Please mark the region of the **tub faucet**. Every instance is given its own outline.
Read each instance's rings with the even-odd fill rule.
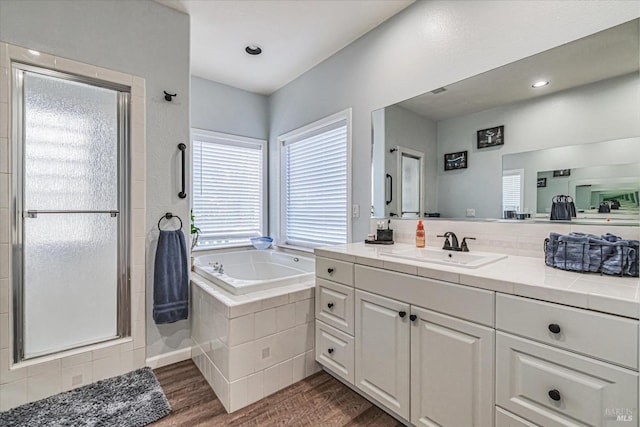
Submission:
[[[438,235],[437,237],[444,237],[445,239],[444,244],[442,249],[445,250],[460,251],[463,249],[459,247],[458,239],[454,232],[447,232],[442,235]],[[449,238],[451,238],[451,242],[450,243]]]
[[[214,272],[218,272],[222,267],[222,264],[220,264],[217,262],[213,263],[209,263],[210,267],[211,265]]]
[[[224,274],[223,266],[221,263],[218,271],[218,272],[220,275]]]

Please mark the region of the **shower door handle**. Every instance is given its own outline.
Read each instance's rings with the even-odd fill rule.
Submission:
[[[393,179],[391,175],[390,174],[386,174],[386,177],[385,177],[389,183],[389,200],[385,200],[386,205],[388,205],[392,202],[393,198]]]
[[[119,210],[28,210],[23,213],[23,218],[37,218],[39,214],[98,214],[103,213],[110,214],[111,217],[115,217],[119,214]]]

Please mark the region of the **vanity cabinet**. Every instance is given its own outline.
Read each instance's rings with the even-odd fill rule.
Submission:
[[[316,360],[336,376],[379,405],[411,425],[429,427],[499,427],[614,426],[638,427],[638,351],[640,331],[638,320],[424,277],[330,258],[316,257]]]
[[[354,264],[350,263],[316,256],[315,316],[316,320],[315,337],[315,347],[316,361],[347,383],[353,385],[355,376],[354,363],[355,350],[354,329]]]
[[[504,426],[509,416],[520,417],[541,426],[598,426],[621,425],[637,427],[638,385],[638,321],[588,310],[499,293],[496,297],[496,326],[498,330],[496,341],[496,404],[503,410],[496,422],[497,427]]]
[[[385,407],[415,425],[430,426],[492,426],[494,413],[494,332],[493,325],[495,296],[493,292],[371,267],[355,265],[355,337],[356,355],[355,359],[356,387]]]
[[[405,419],[409,418],[410,343],[410,308],[409,304],[358,290],[355,290],[355,338],[355,386],[389,409]]]

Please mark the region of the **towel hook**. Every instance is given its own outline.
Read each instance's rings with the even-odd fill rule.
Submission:
[[[170,102],[174,99],[172,98],[177,96],[177,93],[173,94],[171,94],[165,91],[163,91],[164,93],[164,99],[169,102]]]
[[[162,230],[160,227],[161,221],[164,219],[169,220],[173,218],[177,218],[178,219],[180,223],[180,228],[178,229],[182,229],[183,225],[182,221],[180,217],[169,212],[166,213],[166,214],[162,216],[158,222],[158,229],[161,230]]]

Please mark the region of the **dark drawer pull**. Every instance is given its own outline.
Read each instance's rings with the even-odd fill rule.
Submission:
[[[561,332],[561,329],[559,325],[554,323],[548,325],[548,328],[552,333],[557,334]]]
[[[334,268],[328,268],[327,270],[328,274],[333,274],[334,270]]]
[[[399,314],[400,318],[404,318],[406,316],[406,312],[405,311],[401,311],[397,314]]]
[[[548,392],[549,397],[553,400],[556,401],[560,401],[561,398],[560,393],[557,389],[553,389]]]
[[[415,321],[417,319],[417,315],[413,314],[410,315],[410,320],[413,321]]]
[[[328,303],[327,306],[330,310],[331,309],[334,307],[334,303]]]
[[[334,349],[332,348],[330,348],[327,350],[329,354],[332,354],[334,351]]]

